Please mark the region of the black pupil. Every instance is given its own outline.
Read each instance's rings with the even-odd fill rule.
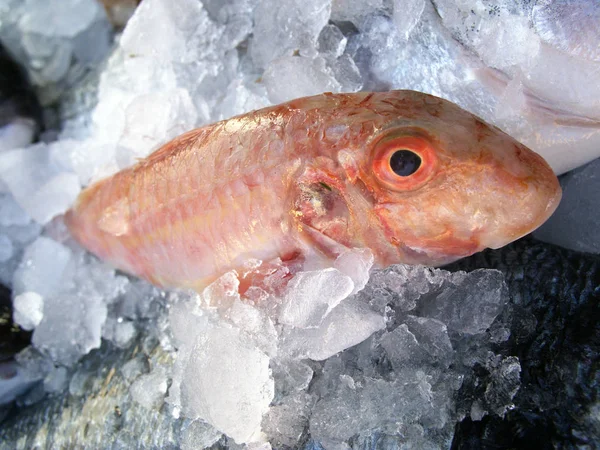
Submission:
[[[399,176],[406,177],[411,175],[415,173],[419,168],[421,164],[421,159],[418,155],[411,151],[407,150],[397,150],[392,156],[390,160],[390,165],[395,174]]]

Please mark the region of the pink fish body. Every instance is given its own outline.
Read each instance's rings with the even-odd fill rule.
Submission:
[[[523,236],[542,224],[557,207],[561,193],[558,181],[545,160],[498,129],[443,99],[408,90],[376,93],[326,94],[303,98],[236,117],[188,132],[163,146],[141,162],[87,188],[64,218],[73,236],[87,249],[123,270],[159,285],[200,289],[228,270],[239,269],[249,258],[267,261],[277,258],[314,257],[329,261],[346,248],[370,247],[379,266],[397,263],[441,265],[490,247],[497,248]]]

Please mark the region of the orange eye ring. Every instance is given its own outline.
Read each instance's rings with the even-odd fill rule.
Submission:
[[[407,191],[414,190],[420,187],[434,175],[437,165],[437,159],[430,142],[426,139],[422,137],[410,135],[398,135],[390,137],[386,137],[378,141],[375,145],[373,163],[373,170],[379,181],[389,188],[396,191]],[[416,154],[420,159],[420,163],[414,172],[404,176],[399,175],[393,170],[391,161],[394,154],[399,151],[406,151]]]

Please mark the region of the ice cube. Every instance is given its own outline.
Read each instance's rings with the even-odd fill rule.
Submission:
[[[27,147],[33,140],[35,133],[36,126],[34,121],[29,119],[16,118],[7,124],[3,124],[0,128],[0,152],[12,149]]]
[[[274,356],[277,352],[277,332],[274,324],[264,311],[236,299],[230,309],[226,312],[225,316],[236,326],[241,330],[245,331],[256,345],[269,356]]]
[[[189,64],[202,59],[206,54],[211,52],[221,36],[222,32],[221,28],[211,21],[201,2],[194,0],[179,0],[175,2],[168,0],[145,0],[137,9],[134,15],[128,23],[123,33],[120,44],[127,55],[151,57],[163,61],[170,61]]]
[[[439,365],[446,370],[455,355],[448,336],[446,326],[442,323],[434,319],[408,316],[408,324],[403,324],[381,338],[381,344],[396,371],[399,372],[407,366],[416,367]]]
[[[316,52],[315,46],[319,33],[329,20],[331,8],[331,0],[289,0],[283,3],[276,0],[261,0],[254,9],[254,23],[253,38],[250,45],[250,54],[257,67],[265,68],[271,60],[284,56],[291,56],[295,51],[304,56],[314,56]]]
[[[308,386],[313,377],[314,372],[312,368],[304,362],[294,359],[273,359],[271,362],[271,368],[273,373],[273,377],[275,381],[275,390],[277,395],[282,396],[288,395],[300,391],[305,390]]]
[[[352,279],[354,286],[352,291],[352,295],[362,290],[366,285],[369,280],[370,270],[374,262],[374,257],[372,251],[369,249],[365,248],[357,249],[350,249],[341,253],[336,259],[334,263],[335,268]]]
[[[27,14],[22,17],[19,23],[20,28],[27,33],[33,33],[48,36],[58,36],[68,38],[72,38],[83,31],[96,19],[97,15],[103,15],[104,11],[97,1],[91,0],[60,0],[56,1],[36,0],[26,0],[27,6]]]
[[[107,315],[106,305],[96,299],[83,300],[81,296],[69,293],[65,293],[44,299],[44,315],[41,322],[35,329],[32,339],[33,345],[41,351],[51,357],[53,361],[66,366],[72,365],[82,356],[86,354],[92,349],[100,347],[101,341],[101,329]]]
[[[0,263],[6,262],[10,260],[14,253],[13,245],[11,240],[8,236],[1,234],[0,237]]]
[[[158,367],[153,369],[150,373],[139,376],[131,386],[130,390],[133,400],[148,409],[158,409],[163,404],[165,396],[167,392],[168,384],[167,373],[163,367]]]
[[[106,322],[101,333],[103,338],[112,342],[119,348],[127,348],[136,335],[136,329],[133,322],[125,320],[119,317],[119,318],[110,317]]]
[[[471,335],[481,333],[488,329],[508,301],[508,292],[502,272],[495,270],[480,269],[467,274],[464,278],[460,275],[455,285],[443,290],[435,299],[422,303],[419,311],[421,315],[437,319],[448,325],[448,329]]]
[[[248,342],[240,331],[225,324],[214,324],[198,335],[184,370],[181,388],[182,403],[188,416],[194,418],[201,418],[239,443],[252,442],[260,439],[260,429],[262,417],[274,396],[274,386],[269,367],[269,358],[262,352]],[[220,389],[214,389],[217,384]]]
[[[117,162],[121,168],[128,167],[141,158],[145,157],[162,144],[179,135],[194,128],[197,118],[197,113],[189,94],[186,89],[177,89],[172,91],[160,92],[138,96],[130,103],[125,112],[126,116],[125,130],[118,144]]]
[[[315,398],[305,392],[301,392],[294,395],[287,396],[278,404],[271,407],[263,419],[263,429],[269,438],[270,444],[276,448],[287,447],[293,448],[298,446],[299,440],[303,438],[304,431],[308,425],[311,409],[315,402]]]
[[[334,268],[330,268],[321,271],[301,272],[296,274],[290,281],[284,296],[279,319],[279,323],[301,328],[318,327],[323,320],[339,303],[350,295],[354,289],[354,283],[351,278]]]
[[[369,16],[382,13],[387,9],[385,0],[333,0],[332,3],[331,20],[335,22],[350,22],[360,29],[364,22]]]
[[[502,359],[501,364],[491,373],[491,381],[487,387],[484,395],[485,399],[494,413],[502,417],[511,407],[513,398],[520,388],[520,376],[521,368],[520,363],[517,357],[511,356]]]
[[[18,204],[35,220],[41,224],[45,224],[55,216],[64,212],[71,206],[81,189],[77,175],[69,172],[55,164],[51,159],[50,148],[42,143],[27,148],[8,151],[0,155],[0,177],[7,184]]]
[[[68,386],[70,378],[68,370],[64,367],[60,366],[54,368],[44,379],[44,387],[47,392],[54,393],[60,393],[66,390]]]
[[[32,330],[41,322],[43,315],[44,300],[37,292],[23,292],[15,297],[13,300],[13,316],[14,322],[21,326],[24,330]]]
[[[325,92],[337,92],[341,91],[341,86],[322,57],[311,58],[299,56],[288,56],[272,61],[267,67],[264,73],[263,78],[271,103],[281,103],[295,98],[313,95]]]
[[[425,0],[394,0],[393,7],[393,19],[399,33],[406,39],[408,39],[416,24],[421,20],[421,16],[425,7]]]
[[[383,316],[374,312],[365,304],[353,298],[349,298],[341,303],[328,314],[319,327],[303,329],[297,328],[289,328],[284,330],[281,342],[282,352],[296,358],[309,358],[315,360],[324,360],[335,354],[361,342],[377,331],[385,328],[385,321]]]
[[[6,226],[17,225],[21,226],[29,224],[31,222],[31,218],[27,214],[18,204],[10,194],[0,194],[0,226]]]
[[[182,439],[181,446],[182,450],[197,450],[211,447],[221,438],[222,434],[213,427],[201,420],[194,420],[186,428]]]
[[[338,27],[332,24],[327,24],[320,32],[317,43],[319,52],[325,56],[337,58],[343,54],[347,43],[347,39]]]
[[[221,103],[217,108],[219,112],[217,118],[218,120],[227,119],[233,116],[268,106],[270,104],[264,84],[256,81],[259,77],[257,74],[253,76],[243,77],[234,79],[226,89],[226,95]]]
[[[332,62],[332,70],[336,79],[341,85],[341,92],[356,92],[362,89],[364,83],[362,75],[353,58],[347,54],[342,54],[336,61]]]
[[[72,252],[66,247],[49,238],[44,237],[40,237],[27,247],[25,251],[20,265],[13,277],[13,291],[15,295],[30,291],[35,292],[45,298],[51,297],[56,294],[64,283],[63,277],[65,271],[72,259]]]
[[[150,365],[147,357],[143,353],[138,353],[137,355],[128,361],[119,368],[123,376],[127,381],[131,382],[138,378],[140,375],[150,373]]]

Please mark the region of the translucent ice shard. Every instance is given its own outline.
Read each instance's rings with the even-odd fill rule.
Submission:
[[[77,175],[56,164],[51,157],[51,148],[43,144],[37,144],[32,147],[7,151],[0,155],[0,177],[8,186],[19,205],[34,219],[41,224],[45,224],[55,216],[67,210],[74,201],[81,189]]]
[[[256,65],[261,68],[265,68],[270,61],[282,56],[290,56],[296,51],[305,56],[314,56],[315,52],[314,47],[321,29],[326,25],[329,19],[331,8],[331,0],[288,0],[284,2],[273,0],[261,0],[257,5],[254,11],[254,19],[255,23],[254,34],[250,49],[250,53]]]

